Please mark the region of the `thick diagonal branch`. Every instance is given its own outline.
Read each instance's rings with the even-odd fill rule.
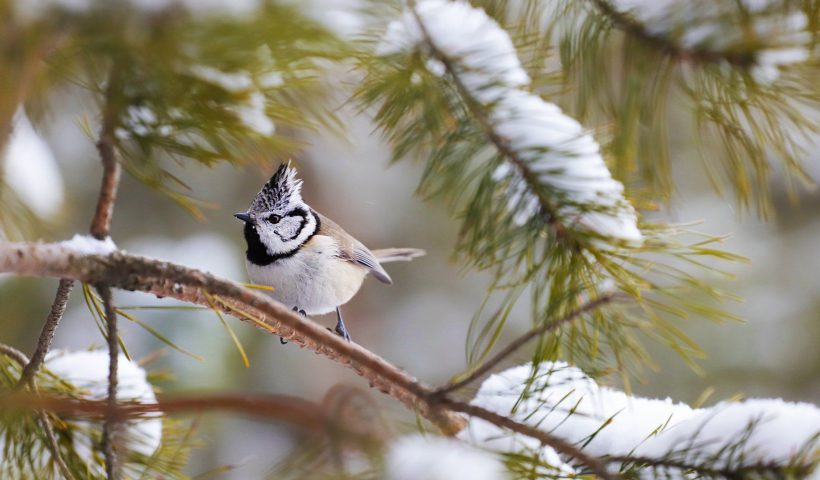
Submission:
[[[372,386],[418,412],[437,426],[446,434],[453,435],[464,429],[467,423],[461,413],[482,418],[503,427],[535,438],[582,463],[604,478],[612,478],[600,464],[583,452],[557,437],[490,411],[451,400],[363,347],[343,339],[310,320],[304,318],[267,296],[244,287],[232,281],[180,265],[118,252],[106,256],[84,255],[58,244],[0,243],[0,272],[49,277],[69,278],[97,285],[102,284],[127,290],[147,292],[221,310],[258,327],[347,366],[366,379]]]
[[[466,422],[461,416],[443,411],[426,400],[433,390],[380,357],[356,344],[345,341],[312,321],[306,320],[265,295],[243,287],[232,281],[192,269],[170,263],[118,252],[108,256],[91,256],[83,255],[57,244],[28,244],[0,243],[0,272],[12,272],[20,274],[71,279],[97,285],[103,284],[122,289],[147,292],[162,297],[169,297],[211,308],[216,308],[269,332],[282,336],[293,343],[330,358],[349,367],[368,380],[372,386],[400,401],[412,409],[416,409],[447,433],[454,433],[462,429]]]

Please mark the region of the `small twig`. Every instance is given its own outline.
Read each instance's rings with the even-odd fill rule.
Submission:
[[[117,157],[116,142],[114,134],[118,121],[118,99],[119,91],[118,70],[115,66],[109,76],[99,138],[97,143],[97,147],[103,166],[103,175],[99,194],[94,216],[92,220],[90,231],[92,235],[99,240],[103,240],[109,235],[112,216],[121,175],[121,167]]]
[[[551,447],[557,452],[572,458],[578,461],[604,480],[613,480],[621,477],[616,474],[610,473],[607,469],[606,464],[584,452],[579,448],[564,440],[534,427],[516,421],[509,417],[501,415],[481,407],[443,397],[439,397],[441,405],[450,410],[463,413],[489,422],[495,425],[530,437],[538,440],[544,445]]]
[[[23,368],[29,361],[28,357],[22,352],[13,347],[4,344],[0,344],[0,353],[10,358],[16,362]]]
[[[59,446],[53,426],[47,412],[43,409],[36,409],[37,414],[47,440],[48,447],[57,466],[64,478],[68,480],[72,480],[73,477],[59,450]],[[18,363],[21,367],[25,368],[32,363],[24,353],[10,346],[4,344],[0,344],[0,352]],[[33,392],[37,392],[36,385],[32,376],[27,382]]]
[[[118,476],[117,450],[116,446],[119,422],[116,415],[117,401],[119,342],[118,344],[117,313],[113,303],[111,289],[106,285],[98,285],[97,289],[104,303],[107,328],[107,337],[109,358],[107,404],[108,408],[103,430],[102,449],[104,453],[106,473],[109,480],[117,480]]]
[[[50,348],[57,328],[66,308],[70,293],[74,285],[74,281],[69,279],[61,279],[49,314],[39,337],[36,349],[29,362],[25,365],[18,383],[18,388],[29,383],[32,379],[42,364]]]
[[[499,364],[531,340],[535,338],[557,329],[584,314],[597,309],[616,300],[629,297],[623,294],[614,293],[602,295],[555,321],[542,324],[531,329],[511,342],[494,356],[486,361],[461,380],[444,386],[436,390],[435,395],[445,395],[462,388],[484,376]]]

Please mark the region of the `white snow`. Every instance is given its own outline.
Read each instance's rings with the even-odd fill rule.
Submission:
[[[433,435],[425,436],[417,434],[400,437],[389,446],[386,456],[386,480],[501,480],[509,478],[498,456],[492,453],[478,449],[458,440]]]
[[[266,112],[266,100],[264,95],[258,91],[253,91],[247,97],[245,102],[231,107],[238,117],[241,122],[249,129],[263,136],[271,136],[275,131],[275,126],[272,120],[268,116]]]
[[[59,213],[63,203],[64,195],[63,181],[55,158],[49,146],[36,132],[22,108],[16,112],[13,122],[13,129],[3,156],[4,168],[0,170],[4,175],[4,181],[33,212],[42,218],[48,219]]]
[[[520,161],[501,164],[492,177],[506,187],[508,209],[513,213],[513,221],[520,225],[527,223],[546,205],[557,212],[566,226],[593,232],[602,236],[639,244],[643,237],[637,226],[637,213],[623,196],[623,184],[613,179],[602,157],[598,143],[576,120],[564,114],[559,107],[525,90],[531,81],[521,65],[509,35],[482,10],[460,1],[427,0],[417,3],[416,11],[424,27],[423,32],[411,10],[404,12],[403,17],[389,25],[377,49],[377,54],[388,55],[426,44],[425,31],[431,42],[452,64],[458,78],[471,97],[482,104],[497,135],[504,140]],[[534,176],[549,190],[549,199],[541,199],[525,178],[528,174]],[[431,72],[438,75],[445,73],[437,65]]]
[[[583,450],[595,456],[618,456],[629,455],[653,458],[671,457],[691,463],[706,462],[718,468],[733,468],[759,463],[788,464],[794,460],[805,460],[794,457],[808,446],[808,459],[820,452],[816,436],[820,431],[820,408],[809,404],[787,402],[777,399],[754,399],[741,402],[724,402],[709,408],[695,409],[668,399],[651,399],[629,396],[620,391],[598,385],[581,371],[562,362],[544,362],[539,368],[531,385],[527,383],[534,373],[531,365],[519,366],[490,377],[482,385],[472,403],[504,415],[510,415],[517,420],[529,424],[575,444],[586,444]],[[473,419],[461,435],[480,445],[496,450],[513,451],[538,448],[538,443],[531,439],[508,433],[484,421]],[[737,448],[726,448],[740,442]]]
[[[267,72],[254,79],[249,73],[243,71],[233,72],[226,72],[209,66],[197,65],[189,68],[190,72],[199,79],[211,83],[236,96],[238,101],[228,106],[246,128],[264,136],[271,136],[275,131],[275,124],[266,113],[266,97],[257,87],[268,89],[283,85],[283,79],[280,73],[275,71]],[[271,54],[269,50],[260,49],[258,53],[262,59]]]
[[[107,396],[108,354],[105,350],[71,352],[62,350],[53,350],[47,357],[45,365],[48,370],[81,390],[85,398],[92,400],[104,400]],[[146,404],[155,404],[157,400],[151,385],[147,380],[146,372],[134,362],[128,360],[124,355],[120,354],[118,362],[118,383],[117,400],[123,402],[134,402]],[[123,439],[128,449],[149,457],[160,445],[162,434],[162,421],[159,413],[149,415],[145,418],[125,422]],[[92,441],[88,435],[78,434],[73,438],[75,446],[82,457],[91,459]],[[101,424],[92,424],[97,428],[101,428]]]
[[[60,242],[61,246],[75,251],[84,255],[107,255],[117,251],[117,247],[111,237],[107,237],[103,240],[99,240],[89,235],[75,234],[72,239]]]
[[[192,74],[201,79],[219,86],[228,92],[235,93],[250,90],[253,86],[253,80],[247,72],[225,72],[210,66],[200,65],[195,65],[189,68]]]

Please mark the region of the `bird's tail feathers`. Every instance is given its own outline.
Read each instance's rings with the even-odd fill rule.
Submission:
[[[426,255],[426,251],[421,249],[409,248],[387,248],[374,250],[372,252],[376,258],[381,263],[385,263],[399,261],[409,261],[417,257]]]

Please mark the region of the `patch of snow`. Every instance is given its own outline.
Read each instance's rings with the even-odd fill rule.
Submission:
[[[389,446],[386,457],[386,480],[501,480],[510,478],[497,455],[478,449],[458,440],[433,435],[425,436],[415,434],[399,438]]]
[[[81,390],[85,398],[92,400],[104,400],[107,396],[107,385],[109,358],[106,350],[72,352],[61,350],[53,350],[46,358],[45,365],[48,370]],[[118,383],[117,400],[123,402],[135,402],[145,404],[155,404],[157,400],[151,385],[147,380],[146,372],[134,362],[127,359],[124,355],[120,354],[118,362]],[[159,413],[147,414],[145,418],[125,422],[122,439],[129,449],[145,456],[150,456],[159,448],[162,436],[162,421]],[[76,448],[83,458],[91,458],[94,445],[89,435],[76,435],[73,440]],[[85,422],[81,422],[86,425],[95,425]]]
[[[33,212],[42,218],[51,218],[60,211],[64,197],[63,181],[55,158],[49,146],[34,129],[22,108],[16,112],[13,122],[13,129],[4,154],[4,167],[5,183],[12,188],[22,201],[31,208]]]
[[[246,91],[253,87],[253,80],[247,72],[225,72],[210,66],[200,65],[195,65],[189,68],[190,72],[195,76],[200,79],[218,86],[228,92],[234,93]]]
[[[231,107],[231,110],[235,112],[241,122],[249,129],[263,136],[271,136],[275,131],[275,126],[272,120],[268,116],[266,112],[266,100],[264,94],[258,91],[253,91],[247,97],[245,102]]]
[[[85,235],[75,234],[71,240],[60,242],[61,246],[75,251],[78,253],[86,255],[108,255],[118,250],[111,237],[107,237],[103,240],[99,240],[89,235]]]
[[[736,468],[761,463],[788,465],[795,461],[810,462],[820,451],[817,437],[820,432],[820,408],[809,404],[784,402],[778,399],[754,399],[741,402],[724,402],[709,408],[695,409],[668,399],[649,399],[627,395],[623,392],[600,386],[581,371],[562,362],[544,362],[534,372],[532,365],[519,366],[490,377],[482,385],[472,403],[538,428],[574,444],[583,444],[586,452],[595,456],[639,456],[657,459],[674,458],[691,464],[701,462],[719,468]],[[519,451],[538,448],[538,443],[529,438],[507,432],[479,419],[473,419],[461,435],[480,445],[496,450]]]

